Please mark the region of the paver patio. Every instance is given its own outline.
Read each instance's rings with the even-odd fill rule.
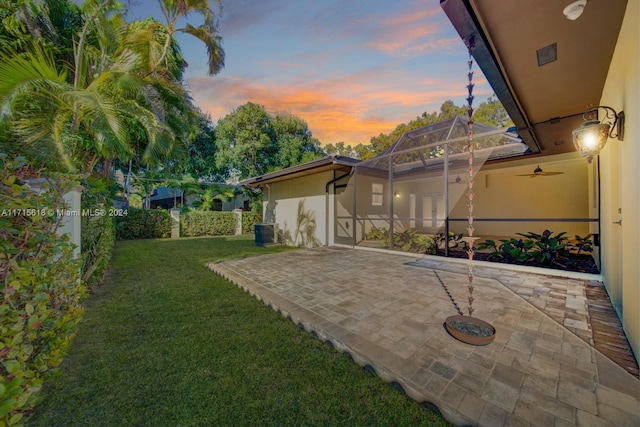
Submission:
[[[497,268],[479,272],[487,277],[476,277],[474,315],[493,324],[497,330],[495,341],[488,346],[476,347],[462,343],[449,336],[442,325],[445,318],[457,312],[439,281],[435,270],[460,306],[466,301],[466,275],[456,271],[448,261],[339,248],[319,248],[213,263],[209,267],[342,352],[348,353],[356,363],[376,372],[383,380],[401,386],[412,399],[435,405],[447,419],[459,425],[502,426],[559,426],[574,425],[597,426],[640,426],[640,381],[599,352],[584,339],[585,326],[579,320],[585,306],[578,294],[562,308],[551,303],[551,316],[541,310],[554,298],[533,291],[529,284],[537,279],[529,274],[518,274]],[[578,286],[576,279],[553,279],[543,276],[549,287]],[[529,302],[503,284],[502,280],[517,283],[530,294]],[[563,312],[574,310],[578,318],[566,323]]]

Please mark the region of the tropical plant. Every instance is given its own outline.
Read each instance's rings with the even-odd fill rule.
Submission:
[[[509,263],[523,263],[527,261],[531,258],[529,251],[533,246],[533,241],[513,238],[512,238],[510,239],[501,239],[502,244],[498,245],[494,240],[488,239],[477,246],[476,250],[489,250],[489,255],[492,260],[502,260]]]
[[[430,253],[435,253],[435,246],[434,239],[430,236],[422,234],[421,235],[417,229],[408,229],[401,232],[394,232],[394,247],[399,247],[406,252],[412,252],[425,254]]]
[[[186,154],[185,143],[193,132],[195,120],[192,105],[181,83],[182,72],[186,64],[180,54],[174,35],[178,32],[191,34],[204,41],[210,53],[210,74],[222,68],[224,56],[215,18],[207,0],[160,0],[167,24],[163,25],[154,20],[136,21],[128,24],[124,21],[122,4],[114,0],[86,0],[80,10],[72,2],[47,0],[39,7],[36,2],[1,0],[9,6],[12,14],[2,21],[0,37],[16,43],[6,43],[0,54],[0,133],[12,146],[26,152],[33,158],[51,166],[62,165],[65,170],[78,170],[85,175],[98,170],[108,175],[113,159],[127,160],[135,158],[138,162],[151,165]],[[190,24],[178,29],[176,22],[194,11],[204,17],[204,24],[196,28]],[[19,16],[33,16],[39,19],[18,19]],[[41,41],[45,29],[48,37]],[[68,46],[65,51],[56,46]]]
[[[234,199],[236,195],[233,187],[215,184],[209,187],[201,193],[201,200],[193,202],[193,206],[202,211],[211,211],[215,210],[215,202],[218,201],[224,203]]]
[[[589,234],[583,237],[575,234],[575,240],[569,246],[576,249],[576,256],[580,256],[581,252],[587,253],[591,253],[593,251],[593,247],[592,234]]]
[[[431,236],[422,234],[416,229],[411,228],[406,230],[398,232],[394,232],[394,248],[397,247],[406,252],[410,252],[426,254],[435,254],[436,250],[435,239]],[[365,236],[367,240],[381,240],[380,247],[390,247],[389,242],[389,230],[384,227],[380,227],[372,226],[369,231]]]
[[[476,251],[489,251],[489,255],[491,259],[501,259],[500,249],[496,242],[490,239],[488,239],[478,244],[475,248]]]
[[[23,53],[8,49],[0,51],[0,101],[3,107],[0,122],[28,151],[37,152],[43,148],[50,153],[54,147],[56,156],[48,165],[54,165],[56,160],[61,161],[66,170],[90,173],[102,159],[131,156],[125,119],[137,123],[145,130],[150,141],[154,141],[165,126],[150,111],[132,100],[132,95],[140,91],[142,85],[135,73],[136,59],[130,51],[124,51],[116,57],[111,55],[117,47],[107,45],[108,37],[100,38],[97,47],[86,43],[90,27],[96,23],[106,21],[104,6],[89,11],[74,51],[74,66],[70,68],[59,68],[53,53],[34,43]]]
[[[381,227],[379,228],[374,225],[370,228],[365,237],[368,240],[380,240],[385,241],[385,239],[388,244],[389,236],[389,232],[387,228]]]
[[[435,239],[437,243],[437,248],[440,250],[444,250],[447,244],[449,248],[455,248],[459,246],[465,244],[463,240],[463,234],[456,235],[453,231],[449,231],[447,236],[445,239],[445,233],[440,233],[436,234]]]
[[[561,232],[555,235],[550,230],[546,230],[539,234],[531,232],[525,233],[517,233],[517,234],[527,238],[532,242],[530,257],[540,264],[551,264],[562,265],[559,261],[562,259],[566,259],[569,254],[566,232]]]
[[[546,230],[540,234],[532,232],[522,233],[516,233],[526,239],[513,238],[501,240],[502,244],[498,244],[493,240],[487,240],[479,244],[476,249],[488,251],[490,259],[512,263],[524,263],[531,262],[544,266],[555,265],[564,269],[575,263],[575,258],[582,252],[586,253],[591,252],[593,248],[590,234],[583,237],[576,235],[574,242],[568,242],[565,231],[555,234],[551,231]],[[571,249],[576,249],[575,256],[572,257]]]
[[[211,9],[209,0],[157,0],[165,19],[164,31],[167,35],[161,54],[152,70],[156,71],[169,68],[169,60],[171,43],[177,33],[188,34],[198,39],[207,47],[208,71],[210,75],[216,74],[223,68],[225,55],[222,46],[222,40],[218,30],[218,20],[215,12]],[[195,13],[203,19],[203,23],[196,28],[188,22],[182,27],[178,27],[178,23],[188,19],[190,15]],[[221,6],[221,0],[215,1]]]
[[[533,246],[533,241],[513,238],[512,238],[510,239],[505,239],[501,240],[502,244],[500,247],[500,257],[507,262],[517,262],[522,263],[528,261],[531,257],[529,251]]]
[[[143,170],[139,173],[131,176],[131,189],[132,193],[138,194],[141,198],[143,202],[143,208],[150,209],[150,198],[152,195],[154,190],[161,186],[161,179],[159,171],[155,169]]]

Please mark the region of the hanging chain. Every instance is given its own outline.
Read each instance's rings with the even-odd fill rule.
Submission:
[[[473,188],[474,180],[474,151],[473,138],[474,134],[473,129],[473,102],[474,98],[473,93],[473,53],[475,46],[475,40],[473,35],[467,41],[468,55],[469,53],[468,64],[468,95],[467,99],[468,105],[468,137],[467,141],[468,157],[468,229],[469,242],[468,251],[468,256],[469,260],[468,265],[468,312],[470,317],[473,312],[473,303],[474,299],[473,294],[474,287],[473,282],[474,277],[473,272],[474,244],[475,239],[473,237],[474,230],[473,223],[473,202],[474,192]]]

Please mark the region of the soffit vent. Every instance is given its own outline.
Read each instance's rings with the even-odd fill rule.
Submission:
[[[557,43],[554,43],[539,49],[535,52],[537,53],[538,66],[542,66],[557,60]]]

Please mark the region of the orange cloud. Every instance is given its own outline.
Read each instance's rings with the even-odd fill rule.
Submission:
[[[425,111],[439,111],[440,106],[445,100],[467,96],[464,83],[449,83],[433,79],[416,80],[408,89],[392,83],[369,83],[376,72],[364,72],[357,75],[345,76],[331,80],[310,81],[296,84],[263,83],[231,76],[225,76],[194,78],[189,81],[191,91],[197,104],[216,121],[238,107],[250,101],[262,105],[271,113],[288,112],[304,119],[315,137],[324,144],[342,141],[349,144],[368,143],[373,136],[392,131],[396,125],[413,119]],[[397,81],[403,82],[402,76],[397,76]],[[486,96],[491,90],[485,90]]]
[[[443,14],[440,8],[427,8],[427,4],[408,9],[399,15],[389,17],[380,21],[377,29],[367,47],[375,50],[379,50],[391,55],[408,56],[417,56],[448,49],[460,43],[459,38],[440,39],[434,36],[442,31],[442,21],[437,19]]]

